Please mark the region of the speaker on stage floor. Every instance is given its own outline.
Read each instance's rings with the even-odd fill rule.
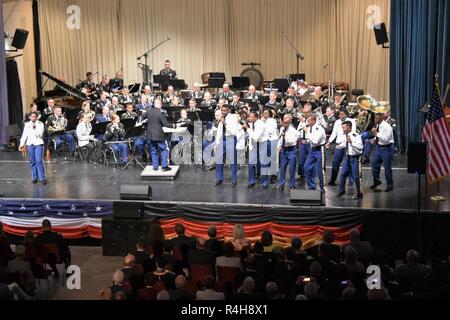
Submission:
[[[143,202],[124,202],[117,201],[113,202],[113,218],[116,219],[131,219],[138,220],[142,219],[144,215],[144,211],[145,207]]]
[[[28,36],[29,32],[25,30],[21,29],[16,29],[11,46],[17,49],[21,50],[25,48],[25,46]]]
[[[290,201],[292,205],[303,206],[321,206],[325,205],[325,203],[324,194],[319,190],[320,191],[314,190],[291,190],[290,197]]]
[[[115,220],[111,217],[102,219],[102,240],[103,256],[124,256],[135,251],[137,242],[140,238],[147,239],[153,220],[147,219],[138,221],[134,220]]]
[[[415,174],[425,175],[427,168],[427,143],[410,143],[408,147],[407,155],[408,159],[408,173]]]
[[[120,189],[120,199],[123,200],[152,200],[152,189],[150,185],[122,185]]]

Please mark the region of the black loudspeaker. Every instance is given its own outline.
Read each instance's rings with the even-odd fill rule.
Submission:
[[[113,205],[113,215],[114,219],[133,219],[137,220],[142,219],[142,218],[144,214],[144,203],[140,202],[141,203],[135,202],[114,202]]]
[[[137,185],[122,185],[120,191],[120,199],[123,200],[152,200],[152,189],[150,185],[143,185],[145,186]]]
[[[324,200],[324,194],[319,190],[320,191],[314,190],[291,190],[290,197],[290,201],[292,205],[301,206],[321,206],[325,205]]]
[[[377,45],[383,45],[389,42],[388,34],[387,32],[385,23],[380,23],[382,24],[378,24],[374,25],[374,29]]]
[[[15,48],[20,50],[25,48],[25,46],[28,36],[29,32],[25,30],[21,29],[16,29],[11,46]]]
[[[102,240],[103,256],[124,256],[135,251],[137,241],[141,238],[147,239],[151,228],[152,220],[142,220],[138,221],[132,220],[115,220],[111,217],[102,219]]]
[[[428,155],[427,157],[428,152],[426,143],[410,143],[408,147],[407,155],[408,159],[408,173],[425,175],[427,170],[427,161]]]

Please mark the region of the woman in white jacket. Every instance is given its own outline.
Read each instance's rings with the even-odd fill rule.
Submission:
[[[44,185],[48,184],[47,183],[43,163],[44,143],[43,139],[44,133],[44,124],[40,121],[38,121],[38,116],[39,116],[37,112],[32,112],[29,117],[30,117],[30,121],[25,124],[24,130],[21,138],[20,143],[19,151],[22,152],[24,151],[24,146],[27,145],[28,156],[31,168],[32,174],[32,183],[35,184],[39,181]]]

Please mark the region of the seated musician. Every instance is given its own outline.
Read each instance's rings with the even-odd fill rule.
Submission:
[[[314,95],[315,102],[319,105],[317,106],[321,107],[323,112],[325,111],[325,107],[329,106],[328,105],[328,97],[323,94],[323,91],[321,86],[317,86],[316,88],[315,86],[313,97]]]
[[[172,96],[172,98],[170,102],[170,107],[184,107],[183,100],[180,98],[176,96]]]
[[[120,123],[120,117],[116,114],[112,114],[112,122],[107,126],[106,131],[105,138],[106,142],[113,142],[110,144],[108,144],[114,151],[116,158],[122,165],[126,165],[128,160],[127,149],[127,143],[122,142],[125,138],[125,134],[126,134],[125,130],[124,125]]]
[[[202,110],[197,107],[197,102],[195,98],[191,98],[193,99],[190,99],[189,104],[189,109],[188,107],[187,112],[199,112]]]
[[[154,101],[156,97],[156,95],[154,94],[150,85],[146,85],[142,93],[144,95],[147,97],[147,100],[149,104],[153,105]]]
[[[294,102],[294,106],[297,107],[300,105],[297,95],[295,91],[295,87],[294,86],[290,86],[287,90],[286,94],[285,92],[283,99],[285,105],[287,100],[287,99],[292,98]]]
[[[238,94],[234,94],[232,98],[232,102],[229,105],[230,111],[234,112],[238,112],[241,108],[243,105],[242,101],[241,103],[240,100],[240,96]]]
[[[196,83],[195,82],[193,86],[193,90],[190,94],[190,98],[199,99],[203,99],[204,97],[204,93],[205,92],[201,91],[200,84]]]
[[[87,98],[90,98],[95,94],[97,85],[93,82],[93,76],[92,72],[88,72],[86,75],[86,79],[79,83],[76,87],[76,89],[77,89],[86,95]]]
[[[102,77],[102,81],[98,84],[97,89],[99,93],[99,97],[101,92],[105,92],[109,97],[109,92],[111,91],[110,84],[109,76],[105,75]]]
[[[111,104],[110,109],[112,113],[117,113],[118,111],[122,111],[124,110],[122,106],[119,102],[119,98],[116,96],[114,96],[111,101],[112,101]]]
[[[188,114],[186,109],[182,109],[180,113],[180,119],[177,121],[176,126],[178,128],[184,128],[184,127],[188,128],[188,130],[193,136],[194,126],[194,125],[192,121],[188,118]]]
[[[82,105],[82,109],[79,113],[78,115],[78,119],[81,120],[83,115],[86,114],[88,114],[90,118],[90,121],[88,122],[93,122],[91,121],[95,120],[96,116],[95,112],[92,110],[91,109],[91,104],[89,101],[85,101]]]
[[[298,85],[297,94],[301,97],[305,95],[313,89],[304,81],[302,80],[301,79],[298,83]]]
[[[152,107],[150,103],[148,103],[148,99],[147,95],[143,94],[142,94],[140,98],[140,103],[136,105],[136,111],[139,115],[143,113],[143,112],[147,110],[147,111],[151,109]]]
[[[25,115],[24,122],[25,123],[30,121],[30,117],[32,113],[36,113],[38,115],[37,120],[40,120],[42,115],[40,111],[38,111],[38,107],[36,103],[31,103],[30,108],[30,112],[29,112]]]
[[[160,72],[160,75],[167,76],[171,77],[169,78],[172,79],[177,79],[177,74],[175,70],[171,69],[171,62],[170,60],[166,60],[165,63],[164,70],[163,68]]]
[[[347,110],[348,104],[348,102],[343,98],[342,94],[338,93],[336,93],[334,99],[334,107],[337,113],[338,112],[341,110]]]
[[[259,102],[260,95],[256,90],[255,86],[251,85],[248,92],[245,96],[245,99],[249,99],[254,101],[255,102]]]
[[[54,113],[55,103],[54,99],[51,98],[47,100],[47,107],[43,110],[43,114],[47,116],[55,114]]]
[[[122,90],[124,86],[123,75],[124,74],[120,71],[118,71],[115,78],[110,80],[109,82],[109,86],[112,93],[115,94],[116,94]]]
[[[129,89],[128,87],[124,87],[122,91],[122,95],[119,96],[119,103],[124,107],[129,103],[134,103],[134,98],[133,96],[129,94]]]
[[[106,91],[102,91],[99,93],[100,99],[95,102],[95,109],[96,113],[101,113],[102,110],[104,106],[110,107],[111,105],[111,101],[108,99]]]
[[[228,104],[230,102],[232,102],[234,94],[235,94],[234,92],[230,90],[230,86],[228,83],[224,83],[226,84],[223,84],[223,90],[216,95],[216,100],[219,101],[220,99],[224,99],[227,100]]]
[[[121,116],[121,120],[130,119],[134,120],[138,118],[138,115],[135,111],[134,113],[134,108],[132,103],[128,103],[126,106],[126,112]]]
[[[85,162],[91,162],[91,158],[96,148],[95,139],[93,135],[91,135],[92,129],[92,125],[90,119],[89,113],[84,113],[79,124],[78,125],[76,130],[76,134],[78,139],[78,146],[81,148],[86,149]]]
[[[295,103],[293,98],[292,97],[288,97],[286,101],[286,104],[284,109],[280,111],[280,117],[282,118],[287,114],[291,114],[294,120],[298,118],[298,111],[296,107],[294,105]],[[297,125],[295,122],[294,125]]]
[[[266,103],[265,108],[273,109],[276,110],[280,110],[281,106],[281,103],[277,102],[278,94],[276,91],[271,91],[269,95],[269,101],[270,102]]]
[[[163,98],[163,104],[166,105],[170,104],[173,98],[173,97],[177,97],[177,95],[174,90],[174,87],[169,85],[166,93]]]
[[[56,150],[54,151],[58,151],[61,145],[65,142],[67,143],[71,156],[75,154],[76,147],[74,138],[71,134],[66,132],[66,129],[68,122],[62,113],[61,107],[54,107],[54,114],[49,117],[46,122],[46,126],[48,134],[49,134],[51,139],[55,142],[55,146]]]
[[[102,108],[102,113],[97,115],[95,119],[96,120],[96,124],[108,122],[111,122],[110,110],[108,106],[106,106]]]
[[[200,108],[208,109],[211,110],[215,110],[217,105],[217,101],[213,99],[210,92],[206,92],[204,95],[204,99],[200,106]]]

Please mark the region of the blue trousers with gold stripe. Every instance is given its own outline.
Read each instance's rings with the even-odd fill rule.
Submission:
[[[325,150],[324,146],[317,148],[311,148],[311,151],[306,161],[305,166],[305,172],[308,190],[315,190],[316,188],[315,173],[319,180],[319,185],[321,190],[324,191],[324,183],[325,161]]]
[[[353,177],[358,195],[361,193],[361,189],[360,185],[361,179],[361,167],[360,156],[353,156],[345,155],[344,161],[340,178],[339,189],[339,193],[345,193],[345,186],[347,178]]]

